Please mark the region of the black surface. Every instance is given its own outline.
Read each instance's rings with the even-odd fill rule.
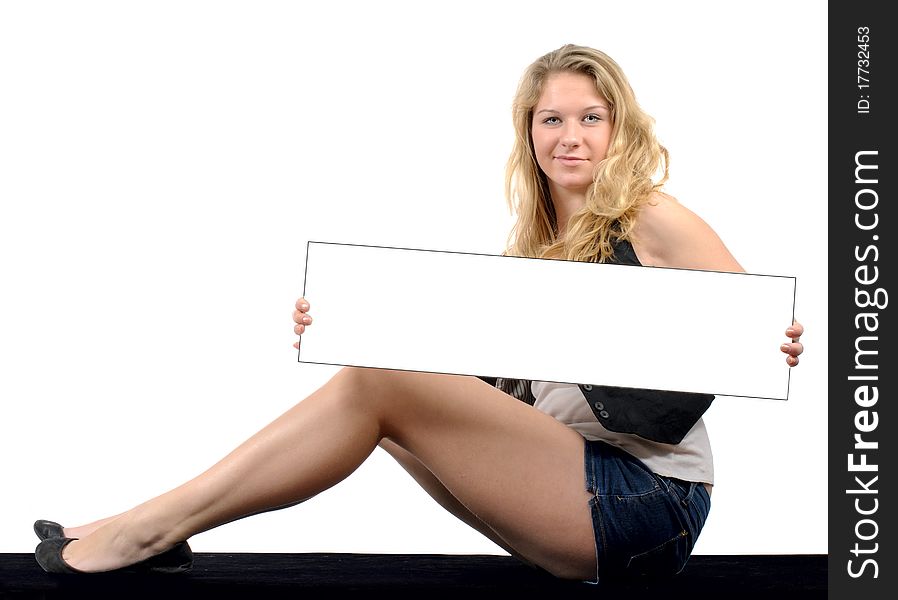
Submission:
[[[404,597],[506,598],[538,597],[543,599],[576,597],[668,600],[674,598],[826,598],[827,564],[826,555],[751,556],[693,556],[682,574],[672,578],[655,580],[603,581],[599,586],[558,580],[508,557],[484,555],[263,554],[196,553],[193,570],[189,574],[144,576],[107,574],[63,576],[46,574],[36,563],[32,554],[0,554],[0,598],[123,598],[154,597],[163,599],[219,597],[271,598],[275,597],[318,598],[368,595]]]

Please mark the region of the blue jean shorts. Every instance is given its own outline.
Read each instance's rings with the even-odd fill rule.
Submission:
[[[710,509],[710,497],[703,484],[656,475],[641,461],[629,454],[602,441],[585,440],[586,489],[592,494],[590,505],[596,544],[597,574],[596,583],[603,578],[638,576],[669,576],[679,573],[685,566]]]

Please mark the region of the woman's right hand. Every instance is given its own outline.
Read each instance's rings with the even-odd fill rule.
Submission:
[[[305,331],[305,327],[312,323],[312,318],[306,313],[309,309],[309,303],[303,298],[299,298],[295,304],[295,309],[293,312],[293,321],[295,322],[294,331],[297,335],[301,335]],[[299,342],[298,341],[293,344],[294,349],[299,349]]]

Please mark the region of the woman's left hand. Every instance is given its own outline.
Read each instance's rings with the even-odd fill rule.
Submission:
[[[791,338],[792,342],[781,345],[781,351],[787,354],[786,362],[791,367],[798,365],[799,361],[798,357],[803,351],[803,346],[799,341],[800,337],[804,332],[803,326],[798,322],[793,320],[793,325],[785,331],[787,337]]]

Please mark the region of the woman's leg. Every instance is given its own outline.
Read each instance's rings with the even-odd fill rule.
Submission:
[[[411,454],[442,483],[454,498],[520,557],[559,576],[586,579],[595,575],[595,548],[583,470],[583,440],[579,433],[473,377],[348,367],[200,476],[123,514],[65,548],[65,560],[74,567],[86,571],[114,569],[158,553],[195,534],[239,518],[302,501],[339,482],[357,468],[385,437]]]
[[[488,526],[479,519],[454,497],[448,489],[416,458],[409,452],[388,438],[383,438],[378,445],[401,465],[413,478],[438,504],[465,523],[476,530],[514,556],[516,552]],[[76,538],[82,538],[121,515],[121,514],[101,519],[81,526],[64,528],[65,537]],[[518,555],[519,559],[526,562],[524,558]]]
[[[481,520],[459,501],[431,471],[413,455],[388,438],[381,439],[380,447],[393,457],[437,503],[460,520],[482,534],[510,554],[523,562],[533,566],[527,559],[519,554],[488,525]]]

